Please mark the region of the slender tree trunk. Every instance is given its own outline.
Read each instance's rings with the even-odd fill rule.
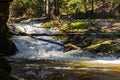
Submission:
[[[44,0],[44,16],[48,17],[50,13],[50,11],[49,8],[50,10],[49,6],[50,8],[49,4],[49,0]]]
[[[46,15],[49,15],[50,14],[49,5],[49,0],[46,0]]]
[[[46,9],[45,13],[46,11],[46,15],[48,19],[53,19],[58,16],[59,16],[59,7],[60,3],[59,5],[59,0],[46,0],[46,6],[45,11]]]
[[[92,18],[94,17],[94,0],[92,0],[92,3],[91,8],[92,6],[91,12],[92,10],[91,14]]]
[[[59,0],[54,0],[54,15],[57,16],[59,15]]]

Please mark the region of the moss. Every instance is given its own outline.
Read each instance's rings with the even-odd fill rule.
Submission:
[[[108,40],[106,41],[101,42],[94,44],[93,44],[87,47],[87,49],[95,49],[101,46],[102,45],[106,44],[110,44],[112,41],[113,40]]]
[[[67,21],[63,20],[58,20],[54,21],[46,22],[46,23],[42,25],[42,27],[47,28],[55,29],[66,32],[83,32],[89,30],[95,30],[96,28],[95,27],[97,23],[96,22],[91,20],[90,21],[86,20],[88,21],[74,21],[76,22],[69,21],[65,20]]]
[[[93,44],[85,48],[86,49],[90,50],[94,50],[98,52],[106,53],[110,53],[115,54],[113,53],[118,53],[119,49],[118,46],[119,48],[119,44],[116,44],[116,41],[115,43],[111,40],[104,40],[100,39],[98,40]]]
[[[102,44],[96,49],[98,52],[111,53],[116,53],[116,45],[112,44]]]
[[[83,29],[88,29],[95,28],[96,24],[95,22],[90,21],[88,22],[74,22],[70,24],[76,28]]]

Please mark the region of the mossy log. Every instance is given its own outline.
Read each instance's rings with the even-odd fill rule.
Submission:
[[[96,44],[91,45],[87,47],[85,48],[87,49],[95,49],[99,47],[100,45],[105,44],[111,44],[112,40],[109,40]]]

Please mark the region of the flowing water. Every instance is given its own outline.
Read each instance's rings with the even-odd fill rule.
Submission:
[[[14,61],[10,64],[14,64],[13,69],[14,67],[12,74],[20,78],[20,77],[23,78],[19,80],[120,80],[120,66],[120,62],[119,58],[116,57],[118,56],[109,55],[111,56],[105,56],[99,57],[101,56],[95,56],[92,54],[86,51],[80,50],[73,50],[66,52],[64,52],[64,50],[62,46],[55,44],[39,40],[32,38],[28,36],[15,36],[11,38],[12,40],[15,44],[18,50],[16,55],[9,57],[8,59]],[[34,33],[35,34],[53,34],[59,32],[56,30],[52,30],[45,28],[41,28],[41,25],[44,23],[36,22],[31,22],[27,23],[11,23],[14,29],[17,29],[28,34]],[[58,40],[51,37],[45,36],[39,36],[35,37],[39,39],[39,38],[49,40],[63,44],[61,43],[65,42],[62,40]],[[88,56],[80,56],[84,54],[83,53],[87,55]]]

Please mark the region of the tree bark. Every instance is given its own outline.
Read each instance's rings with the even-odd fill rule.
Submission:
[[[54,0],[54,15],[57,16],[59,15],[59,0]]]
[[[5,40],[7,40],[8,36],[8,28],[6,23],[7,23],[9,16],[9,3],[7,2],[4,2],[0,3],[0,42],[2,43],[6,43]],[[1,2],[1,1],[0,0],[0,2]]]
[[[13,1],[11,0],[0,0],[0,55],[9,56],[16,53],[16,48],[14,44],[13,45],[12,41],[9,40],[9,36],[8,32],[9,30],[7,24],[7,23],[9,16],[9,11],[10,1]]]

